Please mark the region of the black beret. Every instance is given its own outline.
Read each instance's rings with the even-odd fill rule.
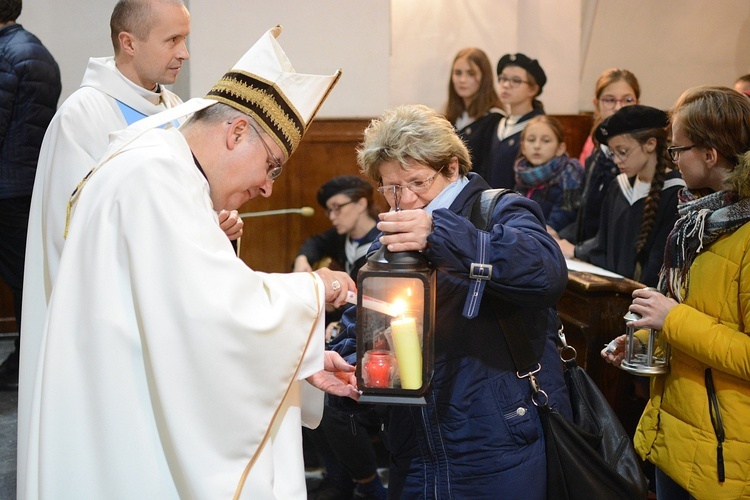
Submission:
[[[536,59],[531,59],[527,56],[521,53],[514,54],[507,54],[501,57],[497,66],[497,75],[499,76],[506,66],[517,66],[524,69],[533,76],[539,87],[539,92],[541,95],[541,91],[547,80],[545,73]]]
[[[318,202],[321,206],[326,207],[326,203],[329,198],[338,194],[353,194],[358,193],[362,197],[371,198],[373,193],[372,185],[366,180],[360,177],[352,175],[343,175],[335,177],[327,182],[318,190],[317,197]]]
[[[619,135],[644,130],[663,128],[667,127],[669,120],[667,113],[659,109],[642,105],[630,105],[622,108],[599,124],[596,129],[595,136],[598,142],[604,144],[608,144],[608,140],[613,137]]]

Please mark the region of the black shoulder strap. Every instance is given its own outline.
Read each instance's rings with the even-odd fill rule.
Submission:
[[[537,360],[534,355],[530,340],[524,326],[521,314],[522,308],[503,307],[499,299],[489,293],[485,294],[493,308],[494,312],[503,332],[517,371],[524,371],[529,370],[536,366]],[[481,230],[487,231],[491,229],[494,208],[501,197],[515,191],[505,188],[485,190],[477,196],[473,204],[470,215],[470,220],[474,226]]]
[[[469,219],[476,228],[487,231],[491,228],[492,214],[497,203],[503,195],[514,192],[513,190],[504,188],[485,190],[476,197],[471,210],[470,219]]]

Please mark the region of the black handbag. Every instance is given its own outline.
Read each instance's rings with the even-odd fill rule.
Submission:
[[[530,336],[529,327],[537,323],[527,320],[536,312],[530,308],[505,307],[501,300],[490,293],[485,295],[491,304],[505,336],[519,378],[528,378],[532,391],[532,401],[538,409],[544,432],[547,469],[547,498],[551,500],[646,499],[648,494],[648,484],[631,441],[613,410],[599,389],[584,370],[575,362],[575,349],[568,346],[561,325],[557,334],[561,345],[561,359],[566,369],[565,376],[573,414],[573,422],[569,421],[548,404],[548,398],[534,375],[541,367],[531,345]],[[471,221],[478,229],[489,230],[492,212],[497,201],[510,190],[488,190],[478,196],[472,208]],[[562,357],[568,352],[572,352],[571,358],[566,360]],[[537,318],[541,311],[536,311]]]
[[[599,389],[584,370],[576,364],[575,355],[570,359],[562,361],[566,367],[565,377],[573,413],[573,423],[567,420],[547,404],[538,405],[544,431],[547,460],[547,498],[568,500],[600,498],[645,499],[648,494],[648,484],[631,441],[611,407]],[[575,350],[566,345],[562,327],[559,332],[563,346],[563,354],[566,349]]]

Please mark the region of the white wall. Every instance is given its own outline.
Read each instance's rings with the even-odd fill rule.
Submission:
[[[243,0],[190,0],[192,30],[190,38],[191,62],[191,92],[193,96],[203,95],[223,73],[227,71],[260,36],[276,24],[281,24],[284,30],[278,39],[296,70],[301,73],[332,74],[339,68],[343,68],[343,75],[329,98],[319,111],[318,117],[370,117],[379,115],[388,105],[389,0],[320,0],[310,1],[288,0],[261,1]]]
[[[595,80],[603,70],[613,67],[630,69],[637,77],[642,89],[642,103],[665,109],[671,107],[683,91],[693,86],[706,84],[732,86],[737,77],[750,72],[750,2],[746,0],[714,0],[710,2],[703,0],[588,0],[594,11],[590,42],[582,71],[582,90],[579,102],[580,110],[591,110]]]
[[[590,110],[594,82],[601,71],[617,65],[632,70],[641,82],[644,103],[667,109],[685,88],[702,83],[731,85],[737,76],[750,71],[750,3],[746,0],[627,0],[293,0],[189,0],[193,29],[189,42],[192,57],[174,89],[183,97],[203,95],[213,82],[266,30],[279,22],[285,29],[279,40],[298,72],[330,74],[341,66],[344,76],[318,115],[322,117],[369,117],[379,115],[387,106],[418,101],[439,109],[445,104],[451,59],[460,48],[472,45],[485,49],[494,64],[503,53],[520,51],[538,59],[549,77],[541,99],[549,113],[571,113]],[[63,99],[78,87],[89,56],[111,55],[108,22],[115,0],[26,0],[20,22],[44,41],[62,67]]]
[[[22,13],[18,20],[25,28],[35,34],[45,45],[55,58],[60,67],[63,85],[62,101],[79,86],[89,57],[108,56],[114,54],[110,38],[109,19],[116,0],[56,0],[52,1],[26,0],[23,4]]]

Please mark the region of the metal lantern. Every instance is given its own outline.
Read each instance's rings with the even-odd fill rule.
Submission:
[[[357,366],[356,373],[361,394],[359,402],[367,403],[426,405],[425,396],[434,372],[434,333],[436,272],[420,252],[391,252],[382,246],[369,259],[359,272],[358,279],[356,336],[357,340]]]
[[[644,346],[635,336],[636,328],[628,325],[631,322],[641,319],[641,316],[633,312],[629,312],[623,317],[626,322],[627,345],[625,354],[625,358],[621,364],[621,368],[635,375],[651,376],[663,374],[668,372],[668,362],[670,351],[670,346],[661,340],[658,330],[648,329],[648,341]]]

